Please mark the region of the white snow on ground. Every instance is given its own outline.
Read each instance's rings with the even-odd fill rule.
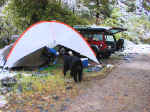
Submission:
[[[128,40],[125,40],[124,43],[125,51],[124,49],[123,53],[128,53],[126,54],[131,53],[145,54],[150,54],[150,45],[146,44],[135,44],[132,42]]]
[[[6,71],[1,72],[2,70],[1,68],[0,70],[0,80],[5,78],[8,77],[13,77],[18,74],[16,73],[18,72],[11,72],[4,70]]]
[[[5,96],[2,96],[1,94],[0,99],[0,108],[4,107],[7,103]]]

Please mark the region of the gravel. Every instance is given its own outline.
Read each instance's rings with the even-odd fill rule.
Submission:
[[[88,85],[91,87],[87,87],[87,83],[86,85],[82,85],[82,88],[80,88],[82,92],[73,102],[68,105],[68,110],[67,108],[66,112],[149,112],[150,108],[149,104],[150,94],[150,86],[149,88],[150,80],[150,68],[149,70],[150,65],[149,58],[150,60],[150,55],[138,55],[133,58],[132,59],[132,63],[126,63],[125,60],[121,60],[121,64],[117,65],[113,71],[104,79],[98,80],[93,80],[89,81]]]

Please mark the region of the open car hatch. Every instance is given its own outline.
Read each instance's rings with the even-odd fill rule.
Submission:
[[[117,28],[113,27],[115,28],[110,28],[109,31],[111,34],[115,34],[121,32],[126,31],[128,30],[123,28],[119,28],[115,27]]]

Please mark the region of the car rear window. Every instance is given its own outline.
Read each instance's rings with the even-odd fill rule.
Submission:
[[[82,33],[83,37],[84,37],[88,39],[92,39],[96,41],[100,41],[98,40],[102,41],[103,39],[103,38],[102,34],[92,33]]]
[[[103,38],[102,34],[93,34],[93,40],[100,41],[98,40],[102,41],[103,39]]]
[[[106,42],[107,41],[113,41],[111,42],[115,41],[113,35],[105,35]]]

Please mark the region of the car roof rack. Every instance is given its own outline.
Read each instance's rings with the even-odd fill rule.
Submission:
[[[76,25],[72,27],[76,29],[76,30],[85,31],[99,31],[111,34],[115,34],[123,31],[127,31],[127,29],[116,27],[107,27],[103,26],[89,25]]]
[[[90,28],[90,26],[88,25],[74,25],[73,28],[78,28],[76,29],[81,28]]]
[[[83,28],[88,29],[98,29],[109,30],[111,27],[98,26],[94,25],[74,25],[73,28],[78,29],[85,29]]]

